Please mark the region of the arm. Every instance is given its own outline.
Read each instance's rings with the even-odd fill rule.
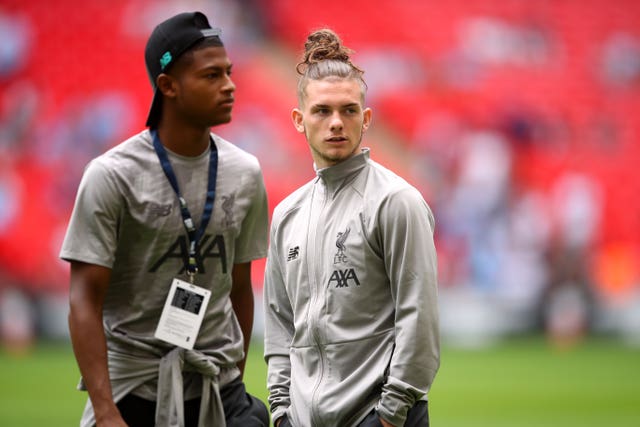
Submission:
[[[232,271],[232,287],[230,297],[234,311],[239,322],[242,331],[244,342],[244,356],[242,360],[238,365],[241,371],[241,375],[243,375],[251,337],[254,317],[254,298],[251,280],[251,262],[235,264]]]
[[[71,266],[69,326],[72,344],[76,359],[95,413],[97,425],[120,426],[126,426],[113,400],[108,368],[106,343],[102,315],[103,303],[108,286],[111,273],[110,269],[105,267],[73,261]]]
[[[254,298],[251,280],[251,261],[264,257],[267,245],[268,229],[268,211],[265,187],[260,169],[256,159],[256,167],[250,180],[241,184],[248,188],[252,188],[251,204],[243,221],[240,234],[235,242],[236,248],[234,255],[235,262],[232,271],[232,286],[230,296],[233,308],[240,325],[244,340],[244,355],[243,360],[237,364],[243,376],[252,332],[254,316]]]
[[[429,391],[439,365],[439,331],[437,297],[437,262],[433,236],[434,226],[433,215],[418,191],[412,188],[403,190],[390,196],[382,206],[379,213],[380,235],[384,249],[384,262],[388,273],[395,313],[395,347],[377,410],[381,418],[391,425],[403,425],[409,409]]]
[[[265,326],[265,359],[268,365],[267,385],[269,392],[269,402],[273,420],[278,426],[290,403],[289,391],[291,379],[291,367],[289,352],[294,333],[294,319],[292,306],[286,291],[284,279],[278,260],[278,251],[275,244],[276,239],[272,231],[271,241],[265,271],[264,298]]]

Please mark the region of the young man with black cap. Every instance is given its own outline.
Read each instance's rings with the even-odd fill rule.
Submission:
[[[235,86],[230,77],[232,65],[223,46],[220,29],[212,28],[203,13],[179,13],[154,28],[145,51],[146,66],[155,94],[145,130],[93,160],[85,170],[60,256],[71,263],[69,326],[75,355],[82,375],[80,387],[90,393],[80,426],[268,426],[269,418],[264,404],[245,392],[242,375],[252,327],[254,303],[251,284],[251,261],[265,256],[268,218],[266,195],[258,159],[210,132],[211,127],[230,122]]]

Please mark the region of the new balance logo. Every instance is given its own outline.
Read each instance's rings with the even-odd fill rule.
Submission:
[[[172,206],[171,204],[161,205],[154,202],[149,202],[147,208],[151,216],[158,218],[158,217],[167,216],[171,213]]]
[[[328,285],[331,286],[333,281],[335,284],[336,288],[348,287],[350,283],[359,286],[361,285],[353,268],[343,270],[334,270],[329,280]]]
[[[290,248],[288,254],[287,261],[291,261],[297,259],[299,256],[299,246],[295,246],[297,247]]]

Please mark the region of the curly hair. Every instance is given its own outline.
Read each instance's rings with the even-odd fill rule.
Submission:
[[[330,29],[325,28],[313,32],[309,35],[305,43],[305,49],[302,61],[297,64],[296,70],[301,76],[298,85],[298,99],[301,105],[305,94],[305,89],[310,80],[320,80],[329,78],[350,79],[354,79],[361,85],[363,100],[367,87],[363,77],[364,71],[351,62],[350,56],[353,52],[352,50],[343,45],[342,41],[336,33]]]

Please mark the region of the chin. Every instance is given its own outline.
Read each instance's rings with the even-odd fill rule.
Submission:
[[[333,151],[327,153],[326,157],[332,161],[335,162],[340,162],[345,160],[349,158],[355,154],[351,151],[345,150],[331,150]]]
[[[222,117],[218,117],[211,121],[210,124],[211,127],[221,125],[230,123],[232,118],[230,113],[228,116]]]

